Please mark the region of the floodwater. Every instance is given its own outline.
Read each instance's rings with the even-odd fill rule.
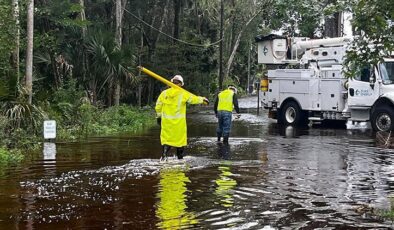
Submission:
[[[0,178],[0,229],[204,229],[394,229],[393,223],[384,210],[389,210],[394,191],[394,151],[376,147],[374,135],[365,124],[348,125],[348,129],[331,129],[315,127],[300,130],[290,127],[280,127],[267,118],[267,113],[246,107],[255,107],[255,98],[240,100],[243,113],[240,119],[234,121],[229,145],[217,144],[215,136],[216,120],[211,111],[202,111],[189,115],[189,143],[184,160],[171,159],[166,163],[160,163],[159,127],[155,127],[141,135],[126,135],[111,137],[91,138],[83,142],[69,143],[44,143],[41,152],[32,154],[32,161],[21,166],[8,168]]]

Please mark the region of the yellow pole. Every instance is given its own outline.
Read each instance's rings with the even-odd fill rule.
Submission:
[[[192,93],[191,93],[183,88],[173,83],[153,72],[141,66],[137,66],[139,67],[137,68],[146,74],[160,81],[170,87],[171,87],[175,88],[180,89],[194,96],[197,96]]]

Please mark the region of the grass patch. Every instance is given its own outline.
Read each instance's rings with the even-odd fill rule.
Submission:
[[[145,110],[124,105],[120,106],[117,106],[105,109],[99,109],[89,104],[82,104],[77,111],[78,115],[77,122],[75,122],[71,125],[66,125],[70,123],[63,121],[58,126],[58,139],[65,140],[82,138],[94,135],[107,135],[119,133],[134,132],[142,131],[144,128],[151,127],[155,122],[154,115],[152,110]]]
[[[390,201],[390,209],[386,210],[380,210],[378,213],[378,215],[387,220],[389,220],[393,222],[394,220],[394,197],[389,197]]]

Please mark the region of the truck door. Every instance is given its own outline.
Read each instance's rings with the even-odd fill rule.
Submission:
[[[379,95],[379,85],[376,80],[376,78],[374,80],[374,84],[371,88],[370,81],[370,68],[364,68],[361,72],[361,74],[353,79],[349,79],[348,99],[348,103],[349,107],[354,107],[361,108],[363,107],[367,108],[373,105]],[[375,75],[376,76],[376,72]]]

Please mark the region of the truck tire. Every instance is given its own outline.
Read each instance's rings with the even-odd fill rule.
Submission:
[[[394,130],[394,110],[392,107],[386,106],[388,107],[379,107],[374,110],[371,119],[371,125],[374,131],[385,131],[385,132]]]
[[[279,120],[281,124],[286,125],[300,126],[308,124],[307,123],[307,117],[306,113],[302,110],[301,109],[297,103],[293,101],[288,101],[290,102],[285,103],[283,107],[280,109]]]

